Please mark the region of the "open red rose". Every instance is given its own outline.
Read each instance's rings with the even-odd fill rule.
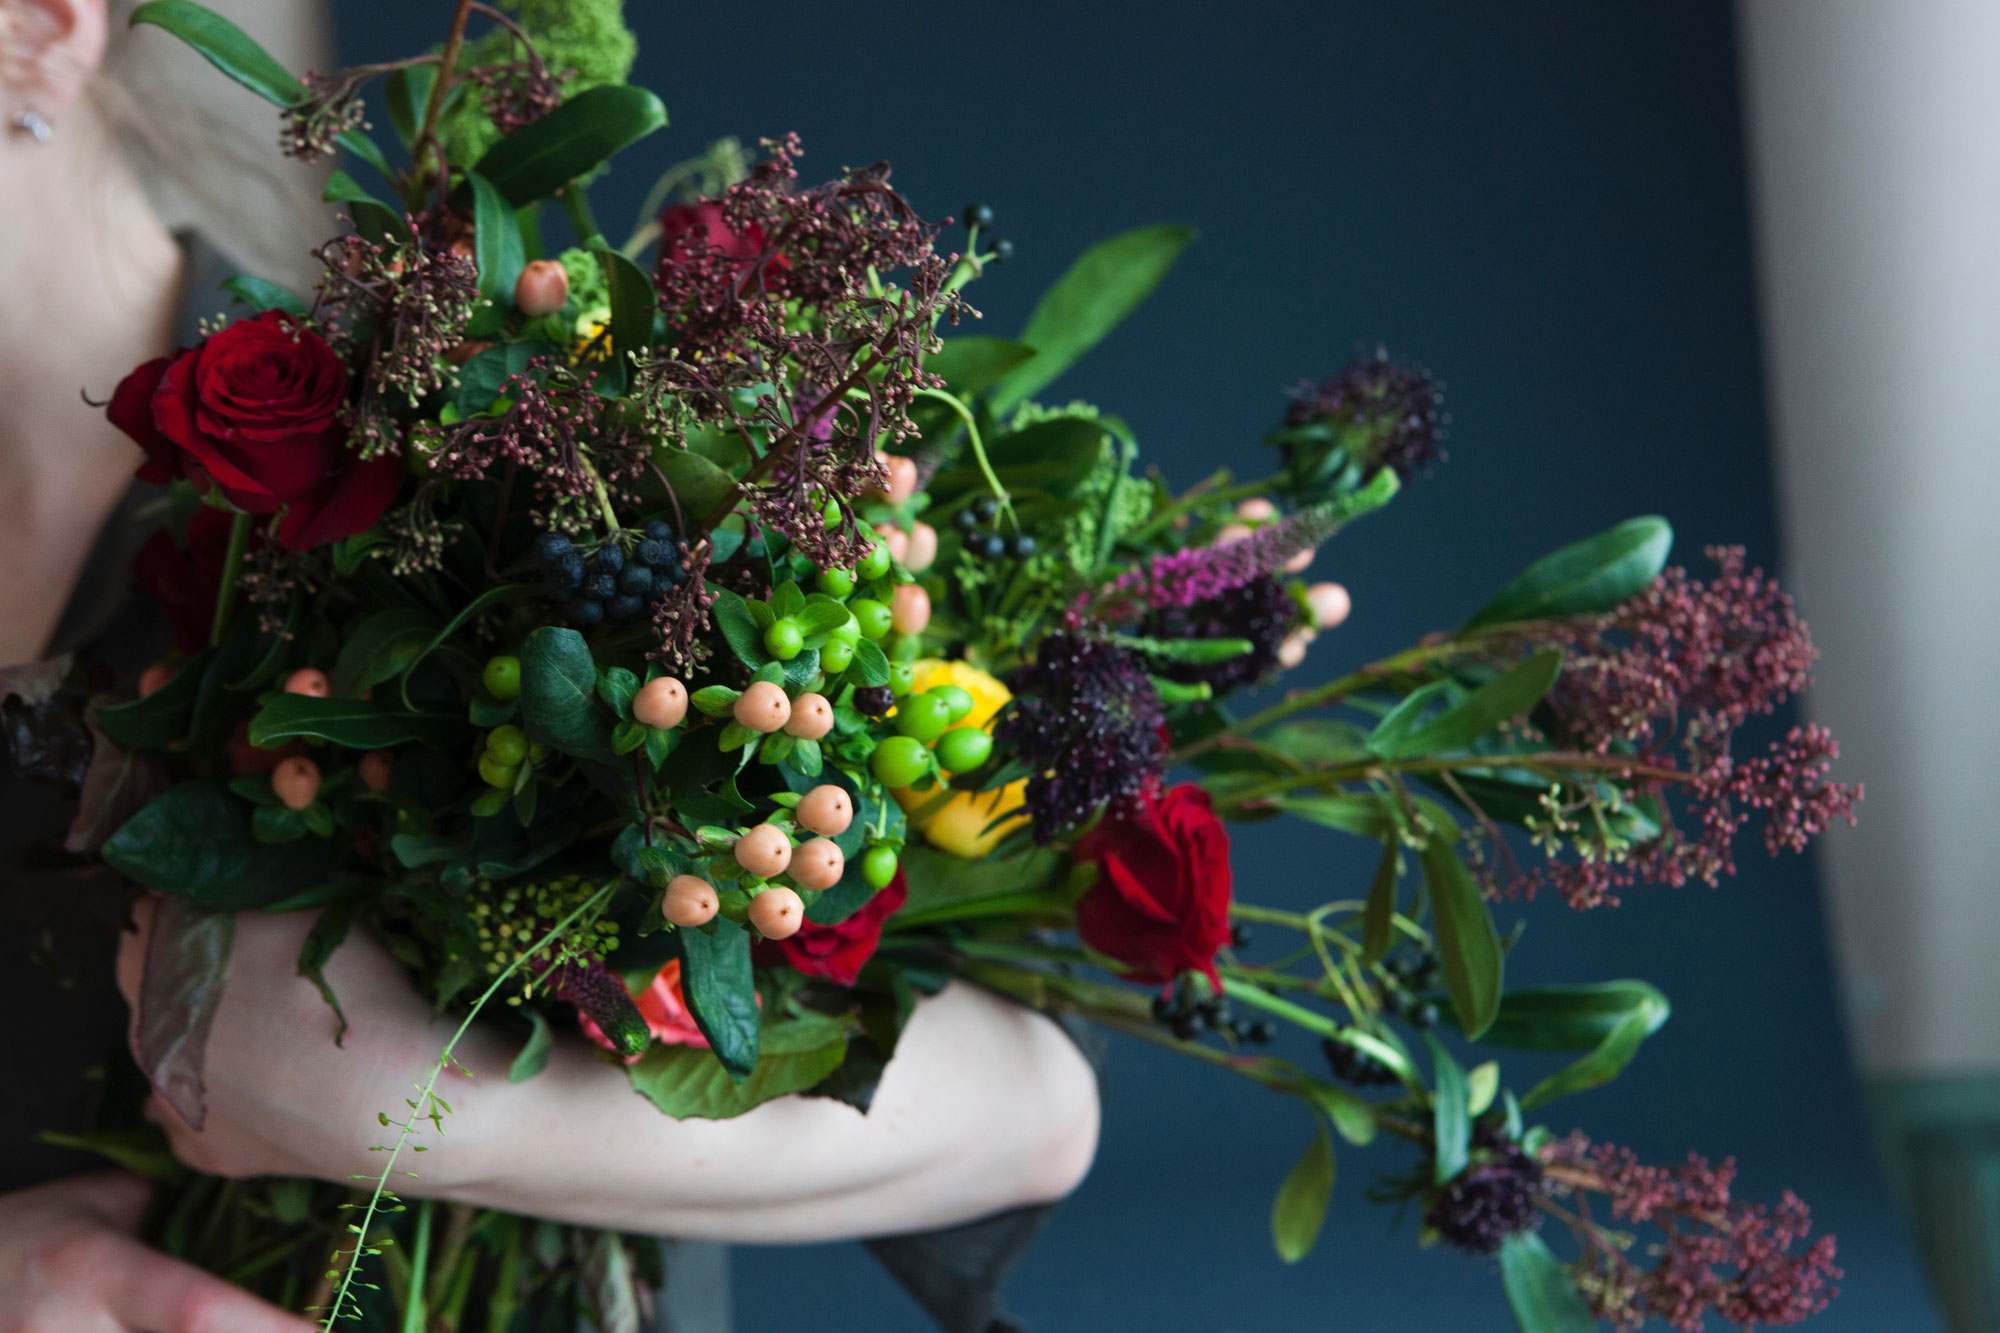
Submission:
[[[175,543],[170,529],[159,530],[138,550],[132,568],[134,589],[153,597],[163,607],[179,652],[192,656],[208,643],[233,520],[231,514],[205,506],[194,513],[187,526],[185,548]]]
[[[769,966],[787,963],[805,975],[827,979],[841,985],[854,986],[864,965],[877,949],[884,924],[907,901],[908,883],[900,869],[893,880],[853,913],[834,925],[804,924],[794,935],[781,940],[760,942],[755,950],[758,963]]]
[[[1097,865],[1098,879],[1077,903],[1078,933],[1087,946],[1126,965],[1132,980],[1164,984],[1187,970],[1203,970],[1220,991],[1213,958],[1230,938],[1228,911],[1232,889],[1228,836],[1205,789],[1184,783],[1160,798],[1148,795],[1136,811],[1111,815],[1075,844],[1075,860]]]
[[[216,486],[238,508],[257,515],[283,512],[277,539],[290,550],[301,550],[351,536],[371,526],[393,498],[402,478],[401,462],[391,454],[365,461],[346,448],[341,415],[347,396],[347,372],[337,354],[319,336],[279,311],[234,323],[193,348],[143,364],[124,379],[114,393],[107,415],[147,452],[138,478],[158,485],[183,477]]]
[[[670,267],[678,257],[706,248],[715,250],[732,259],[753,259],[763,251],[765,238],[762,227],[753,223],[740,233],[731,228],[725,218],[722,203],[703,199],[697,202],[672,205],[662,210],[658,220],[661,233],[660,262],[662,267]],[[783,268],[782,256],[773,258],[772,267]]]

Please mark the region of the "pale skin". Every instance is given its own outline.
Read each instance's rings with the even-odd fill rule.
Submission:
[[[578,1037],[560,1042],[544,1075],[518,1086],[504,1080],[514,1053],[503,1033],[476,1025],[458,1053],[472,1077],[451,1074],[441,1086],[457,1110],[400,1191],[585,1224],[717,1240],[795,1242],[877,1235],[949,1224],[1068,1193],[1088,1169],[1099,1127],[1095,1080],[1087,1063],[1053,1023],[957,983],[919,1006],[868,1116],[836,1102],[787,1097],[730,1122],[671,1121],[632,1092],[621,1071]],[[0,292],[0,553],[0,663],[40,657],[97,532],[124,492],[139,455],[80,395],[102,401],[129,367],[169,351],[183,260],[85,94],[108,37],[103,0],[0,0]],[[245,917],[207,1051],[208,1118],[198,1134],[162,1105],[154,1109],[184,1161],[224,1176],[292,1174],[339,1180],[380,1170],[378,1111],[396,1108],[449,1035],[385,951],[357,930],[327,968],[353,1023],[343,1048],[334,1047],[332,1013],[293,965],[309,916]],[[134,1241],[147,1195],[139,1179],[110,1171],[0,1196],[0,1333],[299,1333],[313,1326]],[[120,955],[121,985],[136,994],[150,909],[143,903]],[[46,146],[7,125],[30,109],[58,128]]]

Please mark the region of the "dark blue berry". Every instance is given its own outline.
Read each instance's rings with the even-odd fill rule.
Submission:
[[[991,495],[985,495],[975,502],[972,509],[978,521],[982,523],[990,522],[998,512],[998,499]]]
[[[1014,255],[1016,249],[1012,240],[998,239],[993,242],[991,262],[998,264],[1007,263]]]
[[[591,596],[607,599],[618,595],[618,577],[611,573],[601,573],[592,578],[588,584],[588,590]]]
[[[552,566],[545,570],[545,582],[550,596],[556,600],[567,600],[578,592],[583,581],[580,566],[573,570],[566,563]]]
[[[643,602],[640,597],[624,594],[611,599],[606,603],[605,612],[607,619],[616,622],[629,621],[638,615],[643,608]]]
[[[666,540],[648,538],[640,543],[636,549],[635,557],[641,564],[651,567],[657,567],[667,564],[674,559],[674,552]]]
[[[889,686],[862,687],[855,690],[853,700],[855,708],[866,716],[877,717],[885,715],[894,705],[894,695]]]
[[[644,534],[647,539],[660,542],[671,543],[675,535],[673,528],[665,522],[660,520],[655,520],[646,524]]]
[[[971,508],[962,508],[954,514],[954,523],[961,531],[970,532],[977,528],[981,521]]]
[[[988,560],[997,560],[1006,554],[1008,544],[1006,539],[998,534],[986,534],[975,542],[978,552]]]
[[[545,568],[557,565],[573,552],[573,545],[569,538],[559,533],[552,532],[541,535],[537,541],[537,553],[539,561]]]
[[[1010,552],[1014,559],[1021,560],[1029,559],[1036,553],[1037,545],[1033,537],[1026,534],[1019,534],[1012,541]]]
[[[990,229],[994,224],[995,216],[991,207],[983,203],[975,202],[966,205],[963,211],[963,222],[969,228],[975,227],[983,230]]]
[[[605,605],[595,598],[583,597],[571,601],[566,608],[569,617],[579,625],[588,626],[596,625],[605,619]]]
[[[604,573],[617,574],[624,566],[625,562],[623,552],[615,545],[608,544],[598,549],[593,558],[593,567]]]
[[[626,566],[619,578],[622,592],[636,596],[643,596],[653,588],[654,580],[653,571],[645,565],[635,563]]]

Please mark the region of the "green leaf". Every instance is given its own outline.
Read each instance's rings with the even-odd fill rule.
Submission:
[[[849,670],[856,684],[869,687],[877,687],[888,684],[890,676],[889,663],[886,655],[877,643],[865,639],[855,645],[855,651]]]
[[[341,649],[331,676],[335,694],[352,698],[404,672],[432,639],[438,628],[435,616],[419,607],[400,607],[378,611],[355,624]]]
[[[1533,1231],[1516,1231],[1504,1240],[1498,1254],[1504,1291],[1520,1333],[1597,1333],[1599,1326],[1575,1288],[1567,1271],[1542,1239]]]
[[[1508,623],[1599,613],[1610,610],[1650,585],[1660,575],[1672,545],[1672,529],[1664,518],[1649,516],[1628,520],[1605,532],[1566,546],[1536,561],[1478,610],[1466,623],[1466,630]]]
[[[569,182],[594,170],[619,150],[667,124],[667,112],[657,97],[649,91],[629,85],[606,84],[581,91],[545,116],[497,141],[473,168],[493,184],[512,207],[517,209],[550,197]]]
[[[846,1039],[836,1034],[834,1039],[812,1049],[768,1054],[757,1060],[749,1076],[738,1079],[709,1051],[683,1045],[656,1045],[627,1071],[633,1087],[665,1113],[676,1118],[726,1119],[741,1115],[770,1100],[810,1088],[838,1068],[846,1053]]]
[[[221,284],[222,289],[237,300],[259,311],[278,310],[298,316],[304,316],[309,308],[305,302],[280,285],[267,279],[248,274],[232,276]]]
[[[1635,1012],[1647,1016],[1646,1036],[1659,1029],[1672,1010],[1666,996],[1650,984],[1636,980],[1615,980],[1606,982],[1511,991],[1503,995],[1496,1020],[1482,1039],[1492,1045],[1517,1049],[1546,1050],[1585,1050],[1598,1046]]]
[[[1438,955],[1448,992],[1461,1027],[1469,1038],[1477,1040],[1492,1026],[1499,1008],[1502,974],[1502,956],[1492,919],[1471,876],[1455,849],[1441,837],[1431,837],[1419,856],[1431,900]]]
[[[741,692],[725,685],[711,685],[696,691],[690,700],[697,710],[710,717],[721,717],[732,714],[734,704]]]
[[[135,1174],[158,1183],[171,1183],[186,1176],[187,1170],[175,1157],[163,1131],[149,1124],[138,1128],[75,1134],[42,1131],[36,1136],[41,1143],[94,1153]]]
[[[1432,705],[1449,696],[1458,688],[1455,682],[1448,680],[1435,680],[1413,691],[1382,717],[1365,741],[1369,754],[1378,755],[1396,752],[1404,736],[1422,726],[1422,716]]]
[[[1270,803],[1278,808],[1310,822],[1349,833],[1378,840],[1396,835],[1396,821],[1386,806],[1386,798],[1372,793],[1366,794],[1355,793],[1326,797],[1276,798]]]
[[[1334,1148],[1325,1123],[1315,1115],[1315,1137],[1281,1184],[1272,1206],[1271,1228],[1274,1245],[1280,1258],[1287,1263],[1297,1263],[1313,1249],[1322,1228],[1331,1197],[1335,1176]]]
[[[582,635],[568,628],[544,627],[531,633],[521,650],[521,708],[525,731],[531,741],[539,741],[578,758],[604,760],[612,757],[612,719],[595,698],[599,672]]]
[[[435,65],[423,64],[394,70],[384,80],[383,93],[392,128],[406,147],[412,146],[420,131],[422,121],[437,73]]]
[[[737,1079],[747,1078],[758,1064],[760,1018],[752,973],[749,936],[742,926],[720,916],[707,927],[674,931],[683,963],[684,991],[690,1012],[722,1065]]]
[[[1377,1125],[1371,1106],[1363,1099],[1350,1091],[1301,1074],[1299,1093],[1325,1115],[1342,1138],[1354,1146],[1367,1146],[1376,1137]]]
[[[1530,1110],[1562,1097],[1600,1086],[1613,1080],[1627,1066],[1650,1031],[1651,1013],[1637,1010],[1621,1020],[1594,1050],[1568,1066],[1538,1082],[1521,1100],[1522,1109]]]
[[[1462,1068],[1431,1032],[1424,1034],[1433,1059],[1433,1084],[1434,1181],[1441,1186],[1463,1171],[1469,1162],[1471,1130],[1468,1081]]]
[[[629,669],[622,667],[614,667],[600,675],[597,684],[597,693],[616,713],[621,719],[629,717],[631,701],[640,687],[638,677]]]
[[[553,1044],[553,1033],[546,1019],[538,1010],[528,1009],[527,1014],[532,1026],[528,1039],[510,1067],[508,1078],[509,1083],[523,1083],[533,1078],[545,1070]]]
[[[1364,964],[1375,964],[1386,955],[1393,942],[1393,921],[1400,867],[1400,851],[1392,837],[1384,841],[1383,853],[1372,878],[1364,912],[1362,939]]]
[[[1367,759],[1366,733],[1350,723],[1334,719],[1305,719],[1279,725],[1259,735],[1258,740],[1261,745],[1286,757],[1307,765],[1341,765]]]
[[[611,325],[613,352],[621,371],[629,365],[628,356],[650,346],[657,296],[650,278],[623,254],[608,248],[599,248],[594,252],[605,269],[611,307]]]
[[[670,485],[683,513],[691,517],[707,514],[723,503],[735,486],[734,478],[710,459],[692,451],[663,446],[655,449],[652,456]]]
[[[1020,341],[1036,349],[1034,355],[1006,374],[993,389],[994,410],[1001,413],[1050,384],[1132,312],[1164,277],[1195,233],[1191,228],[1177,225],[1156,225],[1128,231],[1099,243],[1084,253],[1040,300],[1032,313]]]
[[[1462,750],[1507,721],[1528,712],[1548,693],[1562,668],[1563,650],[1552,647],[1528,657],[1430,720],[1402,733],[1377,740],[1371,736],[1371,748],[1387,760]]]
[[[1177,663],[1203,665],[1227,661],[1250,652],[1253,646],[1249,640],[1240,638],[1178,639],[1169,640],[1140,636],[1110,635],[1112,641],[1159,660]]]
[[[298,975],[312,982],[337,1019],[335,1045],[343,1045],[348,1023],[338,999],[324,973],[324,966],[346,937],[353,917],[361,904],[360,898],[349,897],[330,904],[322,913],[302,943],[296,966]]]
[[[410,702],[408,691],[411,675],[420,664],[462,626],[477,616],[505,602],[517,599],[545,595],[540,584],[506,584],[489,588],[460,608],[412,660],[403,671],[403,700],[407,706]]]
[[[989,388],[1005,374],[1034,356],[1036,349],[1023,343],[992,337],[967,336],[944,339],[939,351],[924,359],[924,369],[944,377],[948,390],[961,398],[971,398]]]
[[[525,262],[525,251],[515,210],[488,179],[475,170],[466,174],[473,196],[475,226],[474,241],[480,294],[499,303],[511,304],[516,283]]]
[[[323,740],[356,749],[379,749],[414,741],[444,752],[463,739],[468,727],[457,714],[409,710],[390,702],[280,694],[272,699],[250,720],[249,739],[254,746],[270,747],[295,737]]]
[[[164,750],[187,734],[191,712],[203,681],[215,661],[216,651],[208,648],[183,664],[169,681],[149,695],[129,702],[97,708],[95,715],[97,726],[110,740],[133,750]]]
[[[1500,1067],[1496,1061],[1488,1060],[1476,1066],[1467,1073],[1469,1114],[1476,1119],[1492,1105],[1499,1092]]]
[[[281,847],[260,844],[251,837],[248,808],[219,783],[203,780],[179,784],[139,811],[106,842],[102,852],[107,865],[148,888],[225,912],[257,909],[284,900],[320,882],[347,853],[347,848],[324,839]]]

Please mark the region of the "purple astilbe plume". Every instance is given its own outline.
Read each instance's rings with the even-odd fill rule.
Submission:
[[[1084,600],[1092,615],[1123,618],[1146,611],[1160,612],[1211,603],[1234,590],[1281,572],[1288,560],[1330,538],[1350,514],[1352,508],[1336,501],[1300,510],[1243,538],[1159,554]]]
[[[1695,878],[1712,885],[1735,871],[1733,841],[1754,816],[1761,815],[1767,851],[1798,850],[1838,819],[1852,823],[1862,787],[1825,780],[1838,749],[1830,734],[1818,726],[1797,727],[1761,757],[1740,760],[1730,753],[1735,732],[1751,718],[1775,712],[1790,696],[1808,687],[1815,653],[1806,627],[1774,580],[1747,568],[1739,548],[1714,548],[1719,574],[1705,585],[1676,567],[1606,616],[1535,630],[1534,642],[1564,646],[1565,663],[1537,723],[1549,741],[1613,762],[1606,771],[1628,777],[1633,797],[1657,802],[1661,832],[1630,846],[1593,837],[1587,801],[1556,810],[1552,816],[1580,832],[1579,858],[1514,873],[1505,890],[1524,897],[1548,883],[1575,907],[1615,904],[1617,891],[1643,881],[1679,886]]]
[[[1538,1228],[1542,1219],[1537,1203],[1543,1180],[1542,1165],[1515,1141],[1484,1125],[1477,1130],[1469,1164],[1448,1182],[1432,1191],[1424,1223],[1447,1243],[1471,1253],[1495,1254],[1509,1235]]]
[[[1106,641],[1059,633],[1046,636],[1036,646],[1034,663],[1019,669],[1008,682],[1016,697],[995,728],[995,739],[1031,768],[1026,799],[1037,842],[1052,842],[1063,830],[1083,824],[1106,803],[1134,797],[1160,782],[1167,755],[1163,706],[1144,668],[1133,655]]]
[[[1172,605],[1150,612],[1138,625],[1140,635],[1167,640],[1247,639],[1251,651],[1216,662],[1185,662],[1162,659],[1148,662],[1153,673],[1183,683],[1207,683],[1218,697],[1263,681],[1277,669],[1279,645],[1300,624],[1300,607],[1278,578],[1263,573],[1240,585],[1184,607]]]
[[[1378,348],[1373,356],[1357,359],[1321,383],[1304,382],[1294,390],[1285,425],[1292,430],[1321,422],[1332,429],[1335,438],[1367,472],[1386,465],[1405,482],[1447,459],[1441,445],[1448,419],[1442,411],[1442,387],[1425,368],[1390,361],[1385,349]],[[1289,465],[1301,444],[1286,443],[1281,446]]]
[[[596,1025],[618,1055],[629,1058],[643,1053],[651,1041],[650,1029],[621,980],[599,959],[564,962],[551,969],[543,982],[554,997],[574,1006],[578,1013]]]
[[[1595,1316],[1622,1330],[1636,1330],[1652,1317],[1680,1330],[1701,1330],[1709,1314],[1744,1328],[1793,1325],[1823,1310],[1837,1293],[1836,1239],[1823,1235],[1797,1254],[1792,1250],[1811,1234],[1810,1210],[1788,1190],[1774,1208],[1740,1202],[1730,1192],[1737,1169],[1732,1158],[1714,1167],[1696,1154],[1680,1167],[1647,1167],[1629,1150],[1609,1144],[1594,1145],[1580,1133],[1549,1145],[1542,1153],[1548,1196],[1575,1201],[1571,1227],[1583,1248],[1578,1286]],[[1631,1263],[1629,1239],[1605,1232],[1591,1217],[1590,1196],[1604,1196],[1614,1223],[1657,1225],[1665,1239],[1635,1252],[1658,1257],[1649,1270]]]

